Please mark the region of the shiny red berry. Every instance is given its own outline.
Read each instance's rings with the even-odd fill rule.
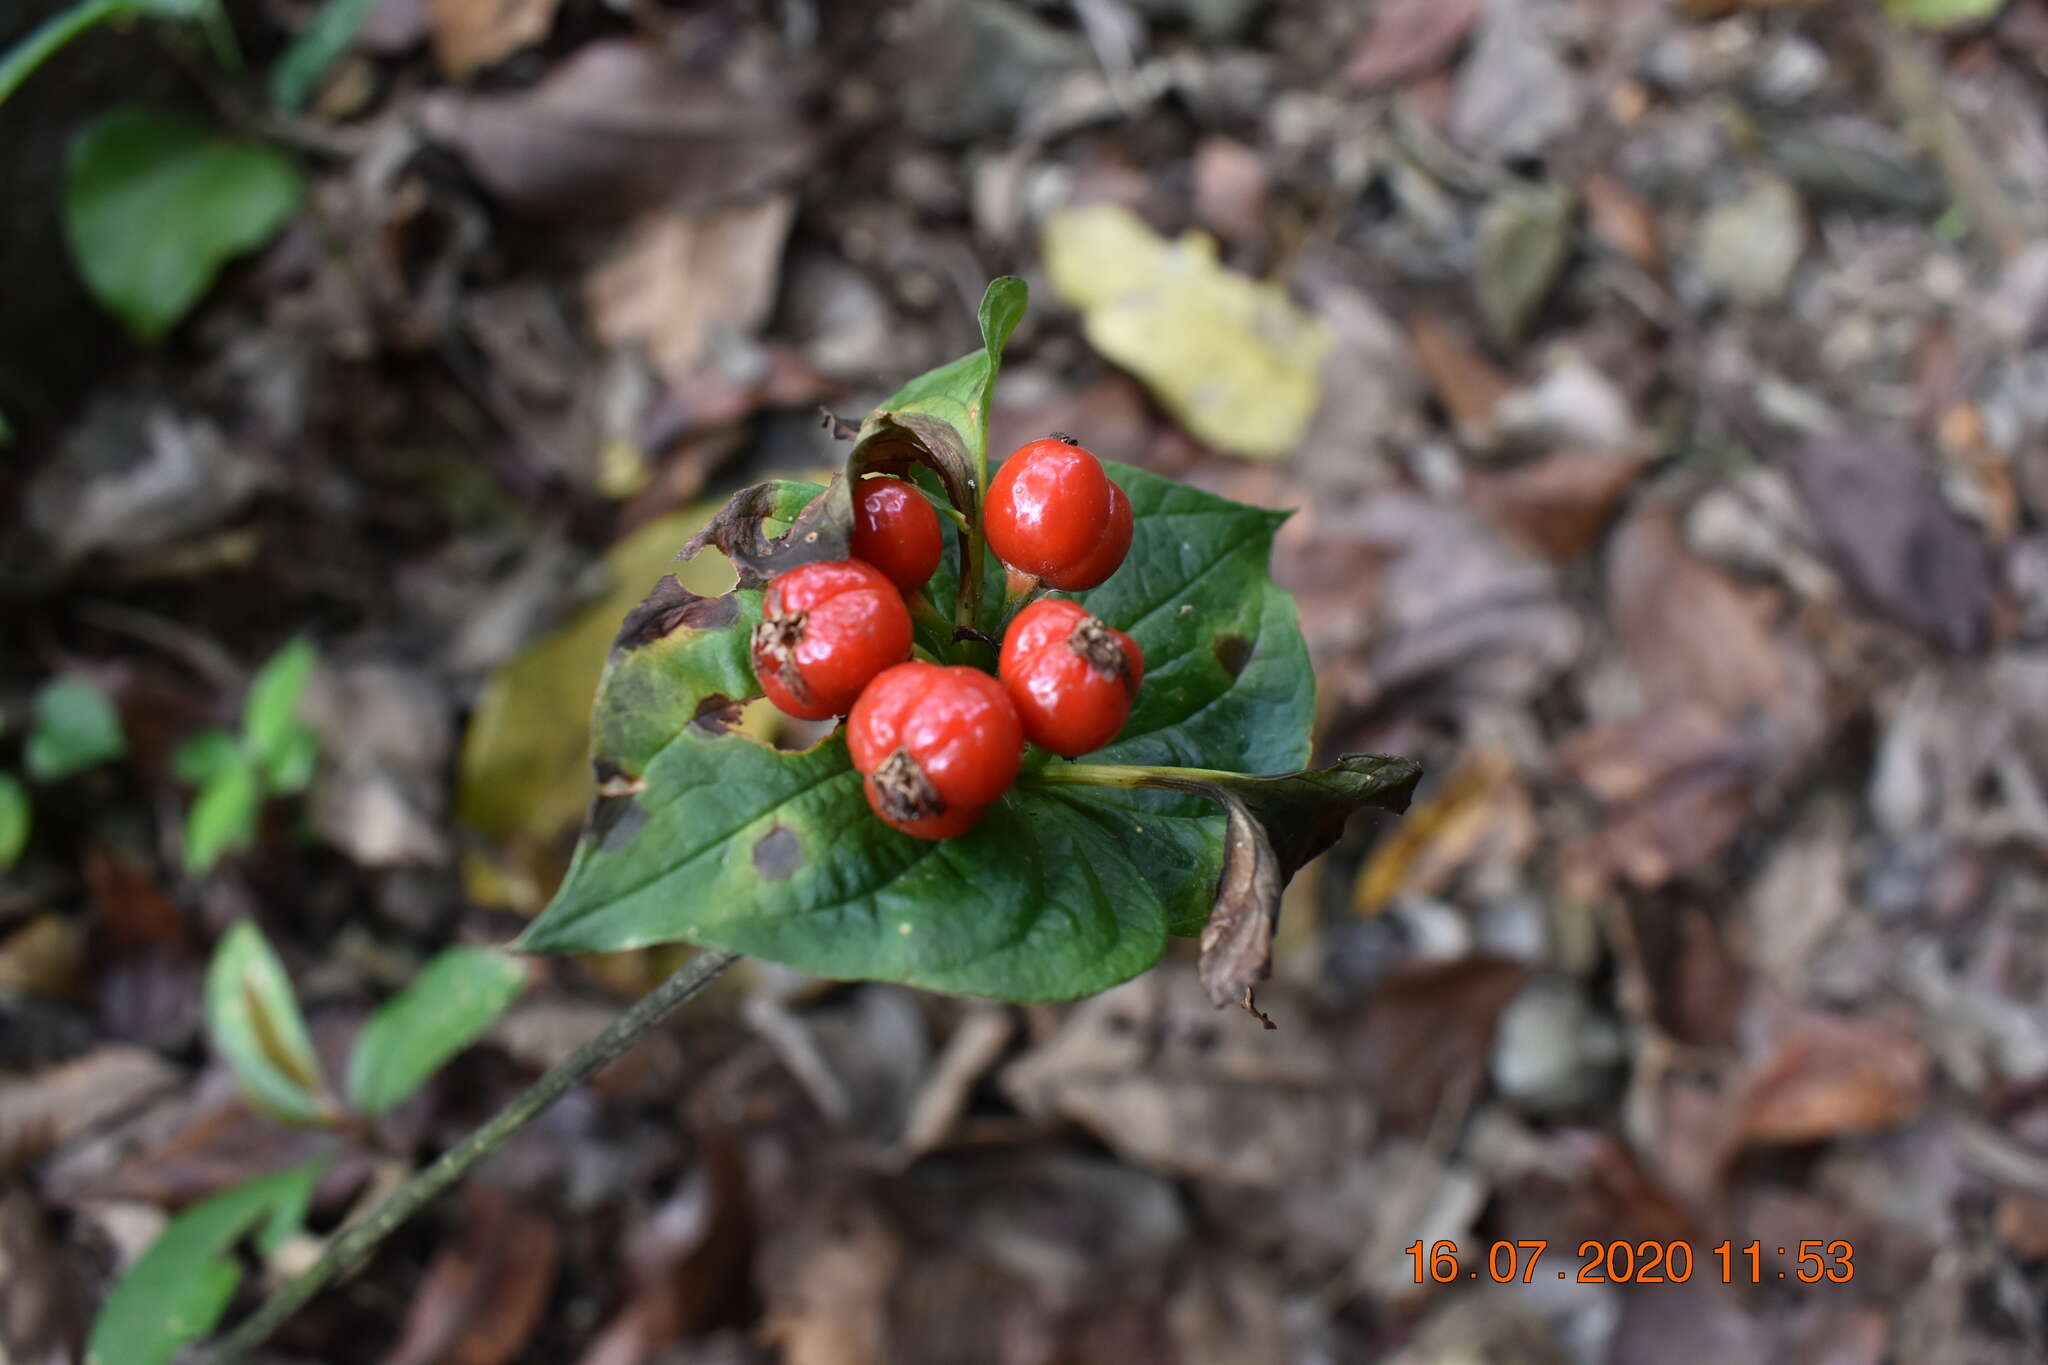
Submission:
[[[752,637],[752,660],[763,691],[778,708],[795,718],[819,720],[846,713],[876,674],[910,656],[912,645],[912,622],[897,588],[880,570],[858,559],[803,564],[774,578],[763,597],[763,616]]]
[[[1108,744],[1123,727],[1142,681],[1144,665],[1140,648],[1127,634],[1114,630],[1072,601],[1047,599],[1028,606],[1009,624],[1000,653],[999,672],[1005,689],[1015,707],[1028,740],[1064,757],[1078,757]]]
[[[966,833],[1010,786],[1018,771],[1025,743],[1018,716],[1001,683],[976,668],[913,662],[896,665],[877,676],[857,700],[848,719],[847,740],[853,766],[864,775],[864,789],[871,808],[888,824],[919,839],[938,840]]]
[[[905,594],[919,589],[930,577],[941,559],[943,544],[939,519],[930,502],[908,482],[886,475],[862,479],[854,488],[854,525],[851,547],[853,557],[876,566]]]
[[[990,482],[984,522],[989,545],[1003,563],[1061,589],[1080,590],[1098,585],[1114,573],[1129,548],[1131,527],[1129,503],[1092,454],[1067,437],[1053,437],[1027,443],[1012,454]]]

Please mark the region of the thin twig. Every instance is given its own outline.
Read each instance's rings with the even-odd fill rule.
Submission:
[[[567,1092],[628,1051],[640,1036],[700,991],[737,958],[734,954],[703,950],[618,1017],[602,1033],[570,1054],[470,1135],[408,1181],[368,1215],[334,1239],[314,1265],[277,1289],[257,1311],[201,1358],[211,1365],[226,1365],[247,1355],[328,1284],[358,1268],[374,1247],[495,1148]]]

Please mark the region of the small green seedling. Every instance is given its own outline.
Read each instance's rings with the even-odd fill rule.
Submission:
[[[245,849],[253,843],[264,803],[269,797],[298,794],[311,782],[318,756],[317,734],[297,720],[299,702],[316,660],[315,648],[303,637],[285,646],[264,665],[252,683],[246,698],[240,737],[223,730],[208,730],[182,745],[172,760],[178,778],[200,789],[186,822],[185,865],[193,875],[205,875],[228,852]]]

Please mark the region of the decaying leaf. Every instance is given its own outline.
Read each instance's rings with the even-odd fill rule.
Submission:
[[[595,333],[611,344],[643,344],[657,371],[673,385],[686,381],[705,358],[706,349],[723,334],[728,340],[751,338],[765,322],[776,298],[783,245],[795,215],[795,202],[789,195],[777,195],[709,213],[692,214],[664,208],[651,211],[630,229],[619,251],[587,278],[584,295]]]
[[[1225,452],[1258,458],[1278,458],[1293,450],[1314,415],[1319,399],[1319,367],[1332,342],[1325,324],[1298,309],[1279,286],[1262,284],[1221,267],[1213,240],[1196,232],[1168,242],[1122,206],[1100,204],[1062,210],[1047,221],[1043,244],[1046,268],[1060,296],[1083,314],[1083,330],[1098,352],[1137,375],[1191,434]]]
[[[1139,778],[1139,784],[1161,790],[1192,792],[1218,802],[1226,813],[1224,861],[1212,909],[1203,929],[1198,973],[1212,1003],[1219,1007],[1237,1002],[1271,1028],[1273,1022],[1254,1008],[1250,992],[1269,972],[1274,923],[1285,884],[1303,864],[1336,842],[1350,813],[1368,804],[1397,812],[1405,810],[1421,770],[1413,761],[1374,755],[1348,755],[1326,769],[1263,777],[1205,773],[1198,780],[1154,774]]]
[[[1406,327],[1410,348],[1433,393],[1452,420],[1461,438],[1478,445],[1490,437],[1495,410],[1502,399],[1514,388],[1514,381],[1482,353],[1450,319],[1424,308],[1410,315]]]
[[[1927,468],[1907,442],[1887,434],[1857,434],[1811,440],[1799,448],[1792,467],[1803,498],[1833,557],[1854,586],[1885,614],[1953,654],[1979,653],[1988,642],[1992,601],[1991,567],[1980,533],[1948,505]]]
[[[1482,9],[1482,0],[1390,0],[1375,7],[1372,25],[1343,74],[1350,85],[1367,88],[1403,81],[1427,73],[1446,63],[1463,41]]]
[[[1001,1086],[1027,1113],[1058,1114],[1087,1127],[1129,1160],[1192,1177],[1267,1188],[1318,1178],[1336,1169],[1372,1130],[1372,1111],[1365,1097],[1343,1081],[1337,1058],[1288,993],[1270,988],[1266,1005],[1291,1026],[1279,1032],[1230,1026],[1213,1014],[1213,1004],[1191,974],[1170,965],[1075,1005],[1053,1037],[1001,1072]]]
[[[473,1181],[465,1194],[462,1226],[427,1266],[411,1302],[398,1340],[381,1365],[506,1365],[525,1350],[555,1282],[560,1239],[553,1219],[487,1184]]]
[[[1520,338],[1555,283],[1568,254],[1574,204],[1571,195],[1560,187],[1516,188],[1497,195],[1486,206],[1479,219],[1478,259],[1474,277],[1475,299],[1493,339],[1507,344]]]
[[[420,115],[429,134],[459,151],[484,185],[515,209],[543,216],[581,218],[626,214],[663,205],[693,212],[721,203],[753,198],[786,182],[811,160],[814,143],[783,95],[742,93],[669,60],[655,45],[615,39],[585,45],[533,89],[505,94],[434,93],[421,102]]]
[[[1503,472],[1478,471],[1468,475],[1466,484],[1472,504],[1514,538],[1558,562],[1576,559],[1596,543],[1621,500],[1644,472],[1643,462],[1614,455],[1563,450]]]
[[[561,0],[428,0],[427,8],[435,55],[444,73],[458,81],[547,37]]]
[[[1506,752],[1494,750],[1476,754],[1450,775],[1439,792],[1424,806],[1411,812],[1374,849],[1354,888],[1352,907],[1361,914],[1377,913],[1399,894],[1437,895],[1460,869],[1477,858],[1514,864],[1531,853],[1538,833],[1526,793]]]
[[[1907,1032],[1876,1018],[1857,1019],[1809,1012],[1790,1020],[1750,1075],[1741,1101],[1741,1136],[1747,1143],[1759,1145],[1799,1144],[1899,1126],[1916,1116],[1928,1101],[1930,1058],[1924,1046]]]
[[[740,588],[761,588],[775,575],[804,563],[846,558],[852,530],[852,498],[845,480],[837,476],[829,487],[789,480],[775,480],[741,489],[684,544],[677,557],[685,561],[695,561],[707,547],[715,547],[733,563]],[[763,524],[770,521],[786,524],[787,530],[777,536],[766,535]]]

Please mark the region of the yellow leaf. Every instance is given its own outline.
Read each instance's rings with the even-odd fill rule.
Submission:
[[[1167,242],[1121,205],[1092,205],[1059,211],[1046,224],[1042,251],[1055,291],[1083,314],[1085,335],[1098,352],[1143,380],[1165,408],[1197,438],[1222,451],[1257,458],[1278,458],[1290,452],[1303,436],[1319,403],[1319,369],[1333,342],[1327,326],[1295,306],[1283,288],[1228,271],[1219,264],[1214,240],[1196,231]]]
[[[465,882],[475,901],[532,912],[546,901],[566,864],[565,836],[577,829],[595,789],[589,761],[589,716],[610,645],[623,617],[666,573],[674,573],[690,591],[712,596],[731,589],[736,577],[723,556],[711,551],[686,564],[673,559],[677,550],[718,507],[700,504],[645,526],[615,546],[606,557],[612,588],[561,629],[535,642],[500,669],[485,688],[465,734],[458,781],[458,813],[465,826],[496,846],[497,858],[465,858]],[[757,704],[748,708],[741,728],[765,738],[772,727],[772,712]]]

